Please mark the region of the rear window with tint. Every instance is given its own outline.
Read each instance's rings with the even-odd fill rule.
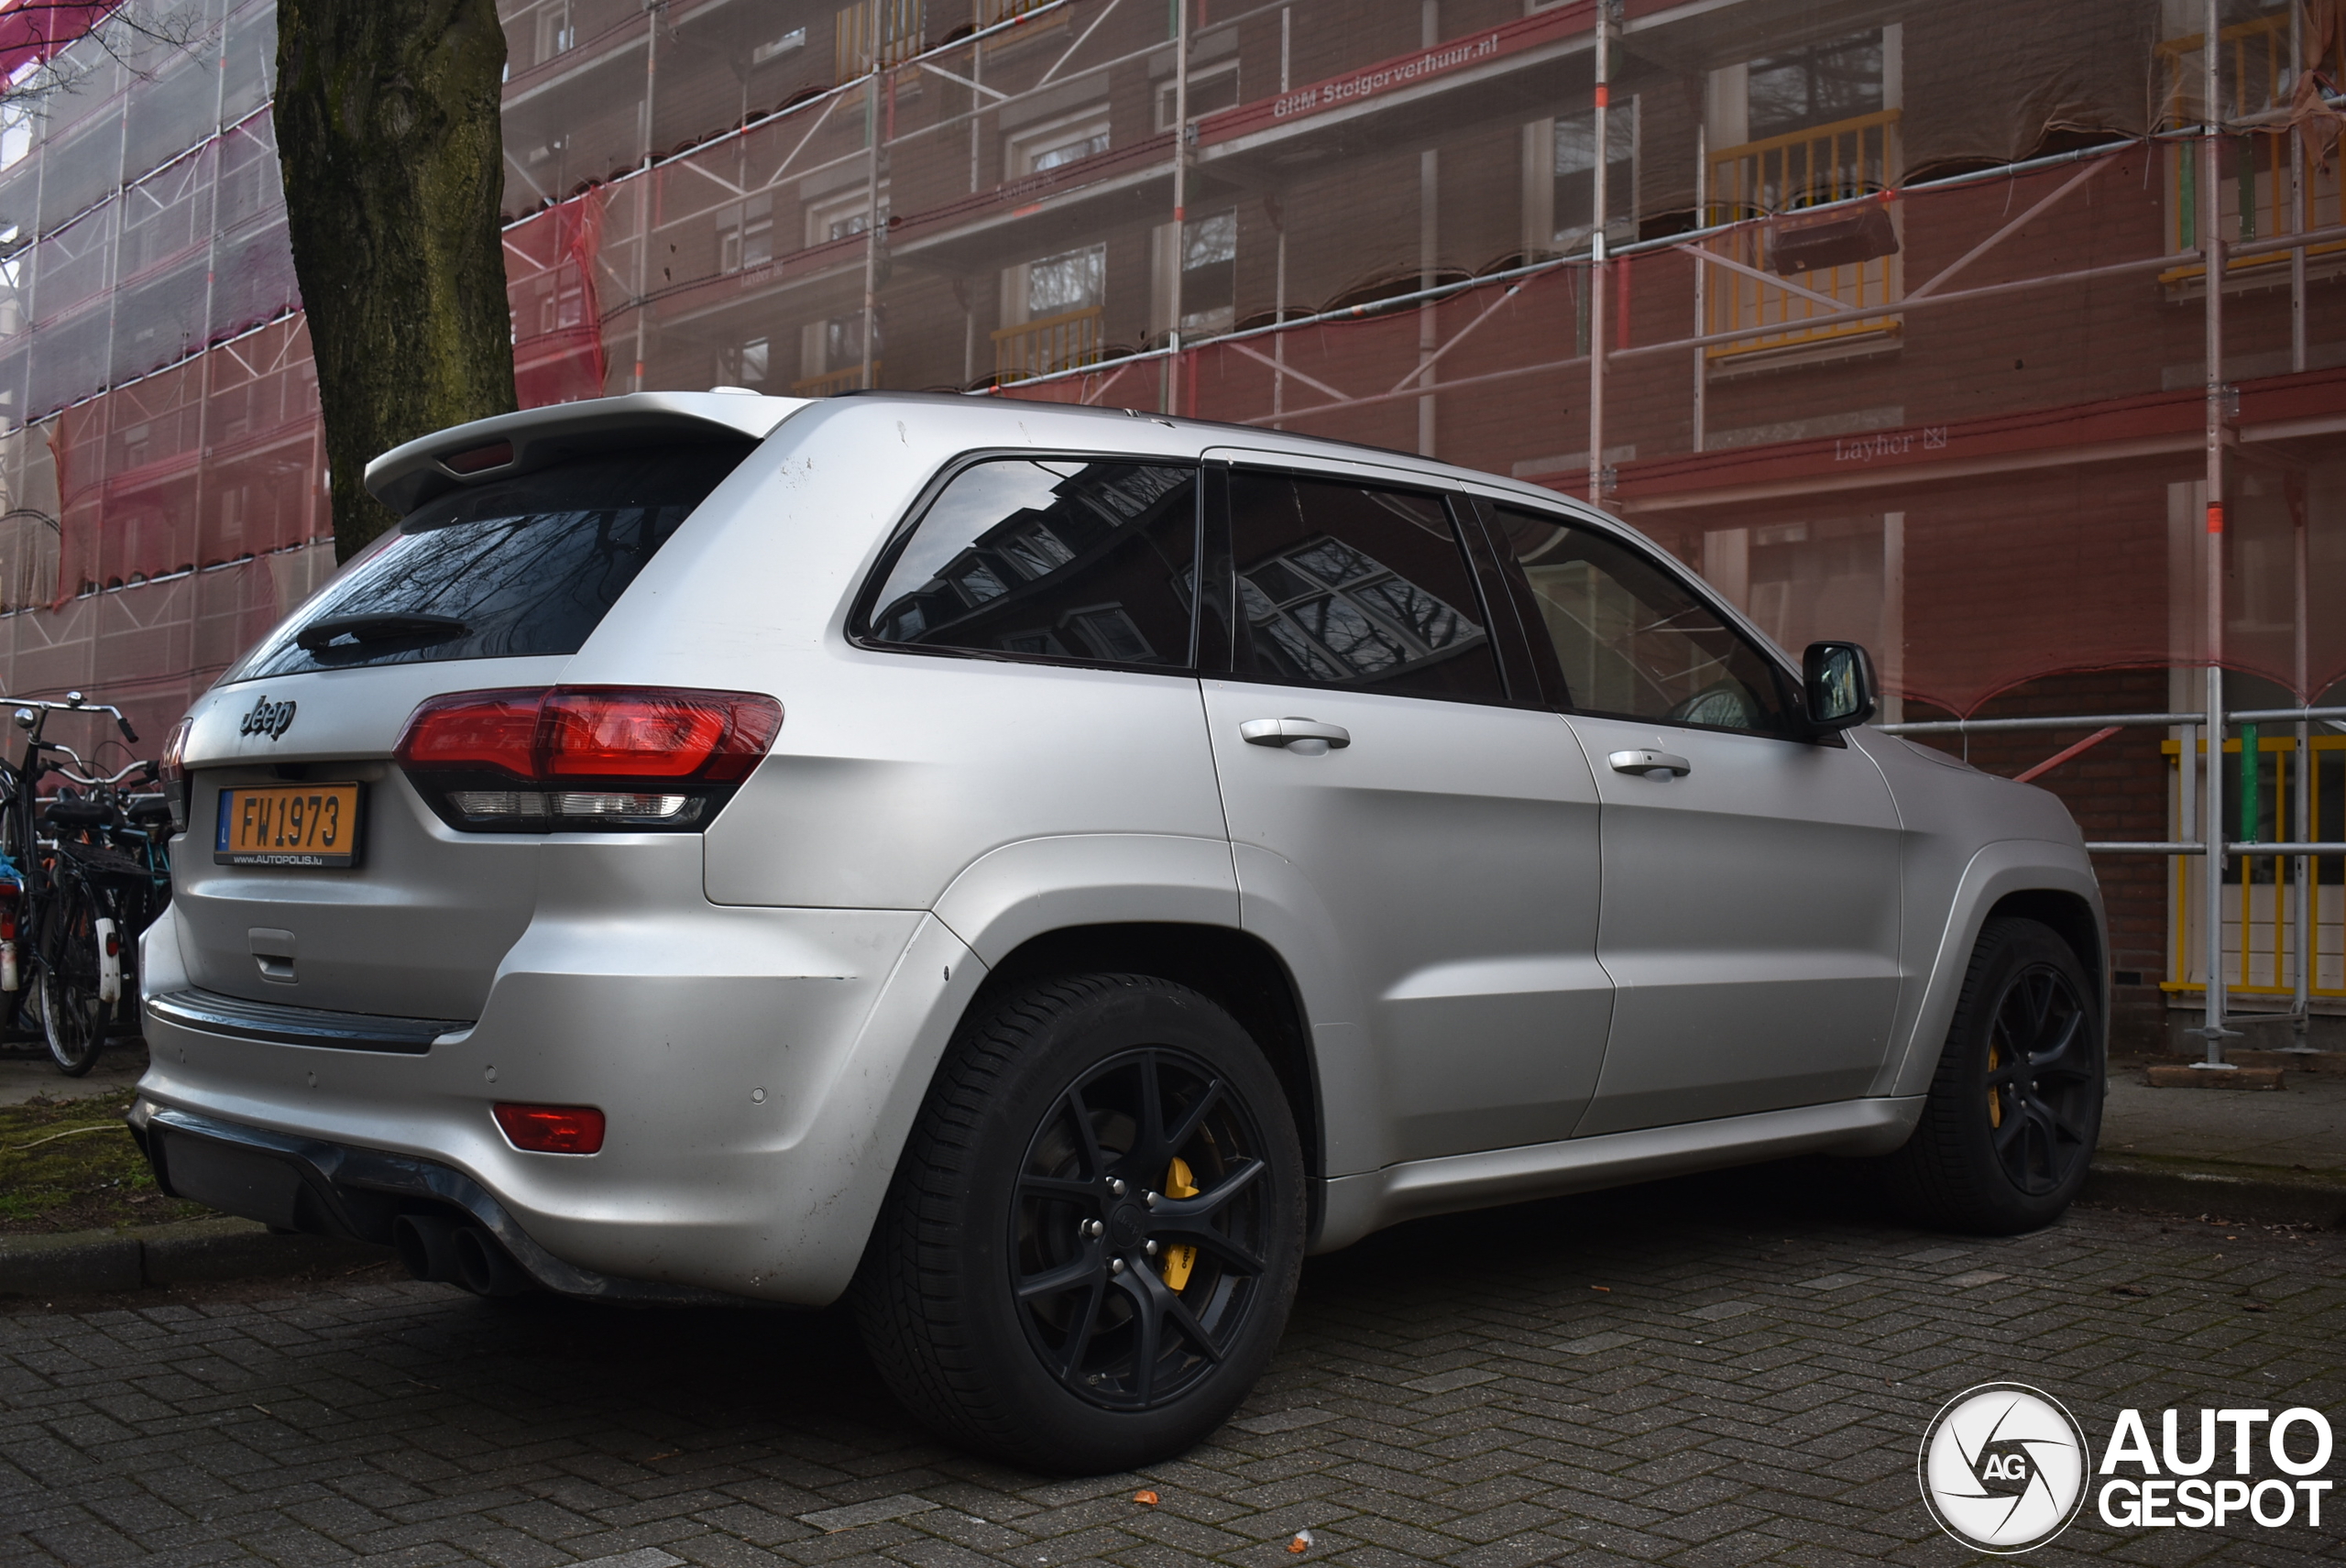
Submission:
[[[1197,541],[1195,470],[1189,466],[1067,458],[1014,458],[975,463],[949,480],[891,567],[869,617],[867,635],[876,642],[1004,658],[1030,658],[1118,667],[1182,669],[1191,663],[1191,597]]]
[[[652,557],[715,487],[753,449],[745,443],[634,451],[578,461],[436,497],[403,520],[395,537],[358,561],[250,655],[228,679],[247,680],[356,665],[575,653]]]

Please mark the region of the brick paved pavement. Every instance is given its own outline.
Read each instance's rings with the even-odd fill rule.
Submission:
[[[1927,1235],[1869,1216],[1811,1168],[1717,1177],[1410,1226],[1312,1265],[1280,1359],[1237,1422],[1191,1455],[1138,1476],[1046,1480],[978,1464],[928,1442],[891,1407],[837,1315],[610,1310],[543,1299],[492,1304],[373,1272],[317,1286],[215,1288],[18,1310],[0,1347],[0,1562],[495,1564],[509,1568],[873,1563],[908,1565],[1343,1562],[1507,1568],[1524,1563],[1960,1563],[1916,1502],[1913,1453],[1927,1418],[1951,1393],[1988,1378],[2030,1380],[2067,1401],[2099,1443],[2119,1406],[2315,1405],[2346,1430],[2346,1237],[2085,1211],[2041,1235],[2001,1242]],[[2109,1531],[2087,1518],[2033,1563],[2105,1558],[2146,1565],[2346,1561],[2346,1496],[2333,1495],[2321,1529]],[[1286,1546],[1307,1527],[1315,1542],[1299,1560]]]

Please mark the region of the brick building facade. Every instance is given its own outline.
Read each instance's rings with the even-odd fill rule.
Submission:
[[[2337,164],[2306,110],[2346,79],[2336,5],[2220,0],[2213,112],[2204,89],[2206,0],[1925,5],[1902,0],[507,0],[507,244],[522,400],[725,383],[812,397],[877,385],[1072,400],[1287,428],[1429,454],[1603,499],[1709,578],[1783,644],[1848,635],[1875,648],[1901,716],[2154,711],[2193,704],[2207,644],[2208,242],[2223,241],[2219,413],[2225,459],[2221,659],[2253,701],[2318,700],[2346,671],[2346,231]],[[13,691],[102,690],[158,727],[330,567],[315,415],[267,110],[275,28],[268,0],[211,0],[191,44],[122,61],[83,44],[48,52],[80,81],[0,124],[0,670]],[[2143,1033],[2197,982],[2174,861],[2106,857],[2124,1015]],[[2162,840],[2173,831],[2173,736],[2132,729],[2045,774],[2095,838]],[[2316,889],[2317,992],[2345,997],[2339,883]],[[2086,732],[1970,740],[1978,764],[2018,773]],[[2273,736],[2279,832],[2338,837],[2341,813],[2293,822],[2294,736]],[[2285,903],[2243,883],[2240,981],[2264,990],[2259,935]],[[1610,62],[1600,135],[1595,57],[1605,16]],[[2346,765],[2315,739],[2324,802]],[[2198,126],[2222,124],[2210,188]]]

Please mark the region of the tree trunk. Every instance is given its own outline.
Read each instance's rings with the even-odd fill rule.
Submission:
[[[280,0],[276,126],[292,249],[316,364],[331,482],[336,557],[344,561],[398,520],[363,488],[366,463],[399,444],[463,422],[509,411],[517,407],[499,217],[503,175],[499,97],[508,49],[493,0]]]

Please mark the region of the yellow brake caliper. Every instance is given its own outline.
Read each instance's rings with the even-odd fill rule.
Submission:
[[[1988,1089],[1988,1107],[1991,1127],[2001,1128],[2002,1112],[2000,1095],[1996,1086],[1991,1083]],[[2001,1053],[1998,1046],[1991,1038],[1988,1053],[1988,1069],[1992,1075],[2001,1066]]]
[[[1177,1245],[1165,1249],[1161,1276],[1168,1287],[1177,1292],[1184,1288],[1195,1266],[1197,1248],[1189,1245]],[[1172,1159],[1166,1178],[1165,1195],[1172,1199],[1184,1199],[1197,1195],[1200,1190],[1195,1184],[1192,1172],[1185,1161],[1178,1157]]]

